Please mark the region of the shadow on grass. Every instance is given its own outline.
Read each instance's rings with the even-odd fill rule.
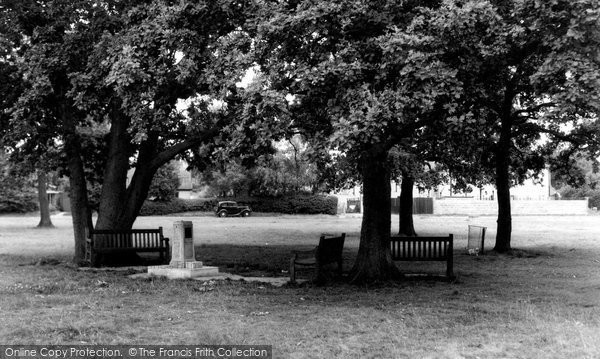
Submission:
[[[289,262],[292,250],[313,249],[312,245],[266,245],[204,244],[195,247],[196,259],[209,266],[217,266],[223,272],[249,277],[289,277]],[[484,255],[475,256],[469,255],[464,251],[457,249],[454,254],[456,279],[453,283],[463,283],[475,278],[485,278],[495,273],[496,263],[505,262],[517,262],[521,265],[535,264],[540,265],[549,260],[568,261],[581,254],[577,250],[566,248],[538,247],[525,249],[514,249],[511,253],[501,254],[489,251]],[[396,266],[404,276],[402,282],[422,282],[449,281],[445,276],[445,262],[396,262]],[[70,257],[63,255],[39,257],[16,255],[0,255],[0,262],[5,266],[49,266],[70,263]],[[359,248],[344,248],[343,257],[343,270],[346,276],[354,264]],[[128,264],[140,266],[160,264],[156,255],[142,255],[142,261]],[[311,279],[315,270],[308,269],[299,271],[298,279]]]
[[[246,276],[285,277],[289,275],[289,263],[291,256],[291,250],[298,250],[311,249],[315,246],[261,245],[244,245],[216,244],[214,245],[203,245],[195,247],[196,259],[203,262],[205,265],[218,266],[221,271]],[[343,267],[345,271],[349,270],[354,262],[358,250],[354,248],[344,249],[343,259],[344,257]]]

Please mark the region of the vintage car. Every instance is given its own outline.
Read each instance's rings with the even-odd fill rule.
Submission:
[[[245,205],[240,205],[234,201],[220,201],[217,206],[215,210],[215,214],[219,217],[236,216],[246,217],[250,216],[251,212],[252,212],[250,207]]]

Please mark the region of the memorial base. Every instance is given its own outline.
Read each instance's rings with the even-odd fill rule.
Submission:
[[[177,266],[166,265],[152,266],[148,266],[148,274],[159,276],[164,276],[171,279],[177,279],[194,278],[208,276],[215,276],[219,275],[219,271],[218,267],[210,266],[203,266],[202,262],[195,261],[197,262],[186,262],[184,266],[179,265]]]

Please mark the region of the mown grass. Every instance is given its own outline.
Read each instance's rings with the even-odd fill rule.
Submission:
[[[591,358],[600,357],[600,255],[598,217],[524,217],[515,219],[515,242],[521,249],[514,255],[490,255],[475,257],[464,255],[459,232],[466,222],[479,222],[492,228],[493,218],[431,217],[416,217],[417,229],[424,233],[459,233],[456,254],[457,282],[417,279],[366,287],[336,284],[325,287],[306,285],[277,288],[266,284],[224,280],[205,282],[190,280],[171,281],[160,278],[138,279],[128,278],[133,271],[81,271],[68,263],[72,248],[68,219],[54,218],[57,229],[34,230],[35,218],[0,217],[0,344],[272,344],[276,358],[412,358],[416,357],[467,358]],[[211,217],[193,218],[198,257],[227,271],[248,275],[286,275],[289,249],[313,246],[320,232],[345,230],[349,235],[345,255],[348,269],[356,252],[360,219],[320,216],[282,216],[220,221]],[[416,267],[401,266],[405,270],[443,273],[443,263],[427,263]],[[137,227],[164,225],[166,230],[174,218],[153,218],[140,219]]]

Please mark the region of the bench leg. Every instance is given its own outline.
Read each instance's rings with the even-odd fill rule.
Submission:
[[[323,264],[319,262],[317,258],[316,265],[316,275],[314,281],[315,285],[324,285],[328,280],[327,276],[329,272],[327,271],[323,268]]]
[[[295,268],[295,258],[291,258],[290,261],[290,267],[289,271],[290,277],[290,282],[292,283],[296,283]]]
[[[99,267],[99,263],[98,258],[99,255],[97,254],[92,250],[90,254],[90,266],[93,267]]]
[[[452,259],[448,259],[447,264],[447,269],[446,274],[449,280],[450,279],[454,279],[453,267],[453,263]]]

